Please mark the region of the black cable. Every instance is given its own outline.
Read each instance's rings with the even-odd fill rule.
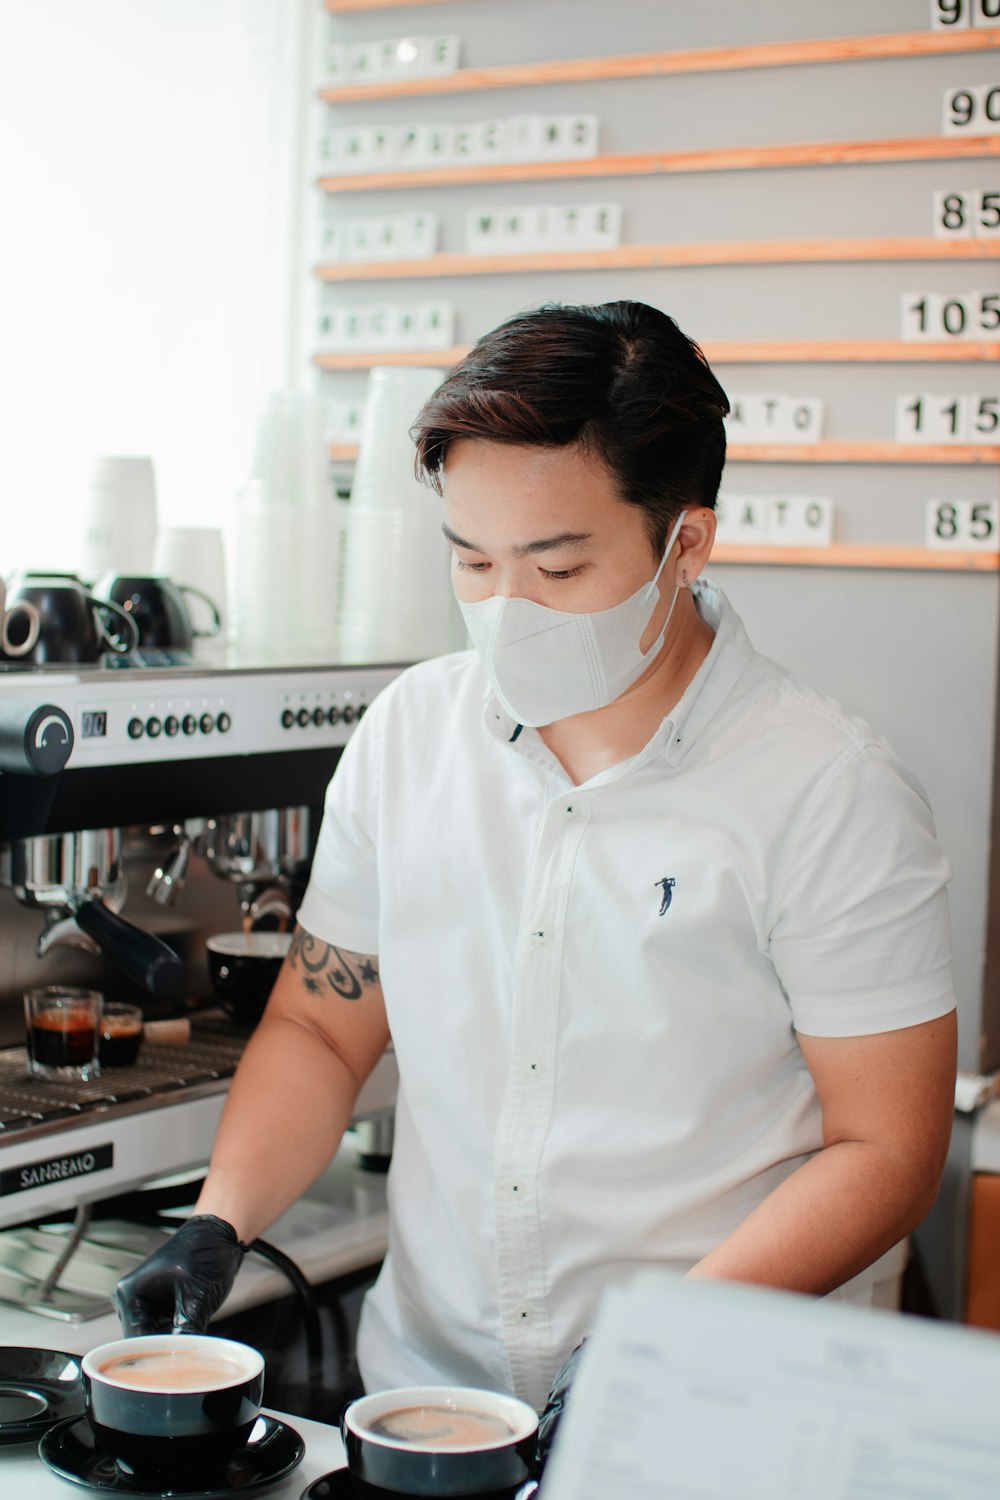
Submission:
[[[275,1266],[288,1280],[299,1303],[310,1370],[319,1376],[323,1367],[323,1351],[322,1330],[316,1303],[310,1283],[293,1259],[277,1247],[258,1237],[248,1244],[247,1253],[255,1253]],[[156,1213],[139,1215],[134,1213],[129,1217],[134,1221],[158,1227],[175,1228],[182,1226],[188,1220]]]
[[[188,1220],[160,1212],[160,1210],[185,1206],[197,1198],[202,1182],[187,1182],[124,1193],[92,1205],[94,1220],[113,1218],[160,1228],[178,1228]],[[298,1303],[303,1326],[311,1390],[318,1390],[322,1384],[324,1352],[322,1326],[316,1301],[311,1285],[295,1261],[283,1251],[269,1242],[256,1237],[247,1247],[248,1253],[255,1253],[273,1265],[287,1280]],[[44,1216],[37,1224],[50,1224],[72,1220],[72,1212]],[[347,1337],[346,1320],[343,1332]]]

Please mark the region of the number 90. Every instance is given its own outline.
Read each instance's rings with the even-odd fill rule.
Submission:
[[[1000,19],[1000,0],[932,0],[931,11],[931,24],[933,29],[948,29],[972,26],[990,26]]]

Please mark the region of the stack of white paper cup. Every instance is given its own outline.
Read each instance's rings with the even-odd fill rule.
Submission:
[[[408,433],[423,403],[443,379],[440,369],[375,367],[370,374],[357,462],[346,521],[339,619],[340,659],[351,662],[412,661],[447,652],[456,646],[455,615],[449,576],[449,554],[441,532],[441,503],[435,494],[414,477],[414,446]]]
[[[337,659],[337,606],[343,503],[331,498],[321,504],[300,507],[272,505],[250,489],[238,501],[233,574],[233,629],[229,657],[241,665],[331,663]]]
[[[109,571],[124,575],[149,576],[153,567],[153,555],[157,529],[156,491],[152,459],[144,456],[104,456],[95,460],[86,483],[80,575],[89,582]]]
[[[330,481],[324,406],[314,394],[276,391],[265,399],[259,415],[251,479],[238,501],[232,551],[230,658],[243,665],[325,663],[336,661],[337,598],[343,505],[335,499]]]

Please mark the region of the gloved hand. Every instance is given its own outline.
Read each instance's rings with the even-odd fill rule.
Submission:
[[[210,1319],[229,1293],[246,1250],[230,1223],[212,1215],[194,1215],[115,1287],[113,1299],[126,1337],[149,1333],[206,1332]]]
[[[547,1462],[558,1425],[577,1371],[584,1340],[573,1351],[557,1373],[547,1399],[546,1405],[540,1417],[537,1436],[533,1472],[535,1478],[540,1478]]]

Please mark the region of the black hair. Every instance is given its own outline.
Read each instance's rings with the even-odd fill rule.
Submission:
[[[417,447],[416,473],[440,493],[443,468],[451,443],[462,438],[531,446],[558,447],[576,445],[605,464],[623,501],[643,509],[653,551],[661,551],[671,525],[686,506],[714,507],[725,459],[727,398],[700,349],[666,314],[640,302],[622,301],[598,305],[548,305],[516,315],[482,337],[426,402],[410,432]]]

